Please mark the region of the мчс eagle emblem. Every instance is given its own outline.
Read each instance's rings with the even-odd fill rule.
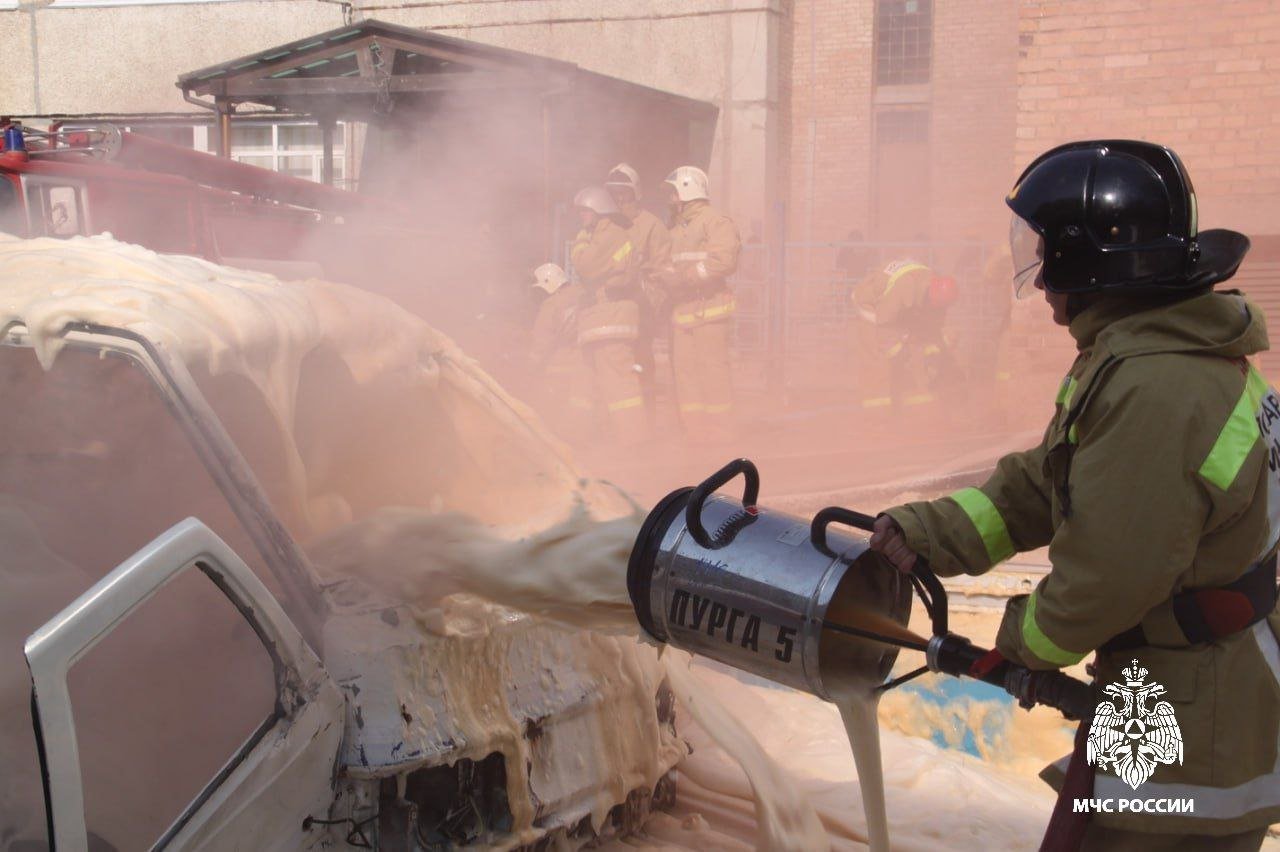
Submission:
[[[1168,701],[1156,701],[1152,707],[1148,703],[1165,693],[1165,688],[1157,683],[1144,683],[1149,671],[1135,660],[1121,672],[1125,682],[1108,684],[1103,691],[1109,698],[1098,704],[1089,731],[1086,756],[1088,763],[1102,769],[1111,768],[1118,777],[1135,790],[1151,776],[1158,765],[1183,762],[1183,740],[1172,706]]]

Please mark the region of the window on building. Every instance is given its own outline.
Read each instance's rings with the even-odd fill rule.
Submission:
[[[875,84],[880,85],[898,85],[928,83],[931,70],[932,26],[933,0],[878,0],[876,9],[875,36]]]
[[[323,147],[321,130],[317,124],[301,122],[238,122],[233,119],[231,134],[231,153],[234,160],[317,182],[322,180],[323,168]],[[339,123],[334,132],[334,183],[339,186],[345,185],[345,154],[343,125]]]

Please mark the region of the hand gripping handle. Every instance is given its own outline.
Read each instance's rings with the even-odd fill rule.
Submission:
[[[931,619],[931,628],[934,635],[942,635],[948,633],[947,595],[940,581],[932,571],[924,557],[918,554],[911,574],[913,586]],[[874,530],[875,517],[842,507],[827,507],[816,513],[811,523],[810,533],[811,541],[819,551],[832,556],[836,555],[830,550],[827,539],[827,528],[833,523],[842,523],[855,528],[870,532]]]

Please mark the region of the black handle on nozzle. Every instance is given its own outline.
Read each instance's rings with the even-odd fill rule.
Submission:
[[[1036,703],[1057,709],[1069,720],[1084,720],[1093,718],[1098,701],[1098,696],[1093,686],[1057,671],[1033,671],[1020,666],[1011,666],[1006,675],[1005,689],[1020,700],[1024,708]]]
[[[940,581],[932,571],[924,557],[918,555],[911,573],[914,588],[924,604],[931,621],[931,629],[934,635],[945,635],[948,631],[948,609],[946,592]],[[826,529],[833,523],[840,523],[869,532],[874,530],[876,517],[845,508],[832,506],[822,509],[816,513],[811,523],[810,538],[816,549],[828,555],[835,556],[828,546]]]
[[[759,493],[759,474],[753,463],[744,457],[732,461],[693,489],[686,507],[686,526],[696,542],[705,549],[715,546],[701,522],[701,512],[706,499],[715,491],[726,484],[739,474],[743,475],[745,482],[742,501],[744,510],[754,513]]]
[[[1018,699],[1021,706],[1028,708],[1035,704],[1041,704],[1056,709],[1069,719],[1080,720],[1091,718],[1095,711],[1097,696],[1092,685],[1078,680],[1058,671],[1037,671],[1005,660],[980,671],[975,670],[975,664],[987,657],[989,651],[974,645],[964,638],[956,635],[934,637],[927,655],[930,668],[949,675],[975,678],[999,687]]]

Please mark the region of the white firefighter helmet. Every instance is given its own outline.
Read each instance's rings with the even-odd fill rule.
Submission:
[[[532,286],[542,289],[549,294],[553,294],[568,281],[567,275],[559,265],[552,263],[545,263],[534,270],[535,281]]]
[[[589,209],[601,216],[617,215],[620,211],[609,192],[603,186],[590,186],[580,190],[575,196],[573,202],[574,207]]]
[[[641,197],[639,176],[637,171],[627,163],[623,162],[613,167],[610,171],[605,184],[606,187],[623,187],[630,188],[637,200]]]
[[[700,199],[709,199],[709,180],[705,172],[696,166],[681,166],[676,169],[666,178],[665,183],[669,184],[675,188],[678,198],[682,203]]]

